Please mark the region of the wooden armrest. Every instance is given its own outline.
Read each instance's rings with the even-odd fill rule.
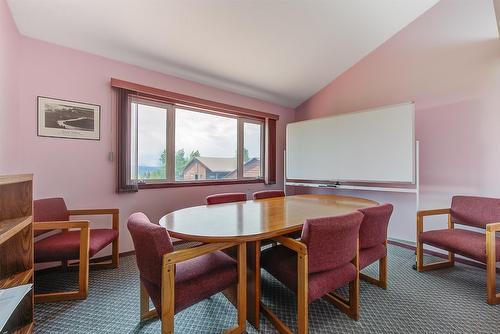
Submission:
[[[496,222],[498,223],[491,223],[486,225],[486,230],[489,232],[495,232],[500,231],[500,222]]]
[[[444,208],[440,209],[424,210],[421,210],[417,212],[417,216],[420,217],[436,215],[440,215],[449,214],[451,213],[451,209],[449,208]]]
[[[78,228],[82,229],[85,228],[89,228],[89,226],[90,222],[86,220],[82,220],[78,221],[60,221],[38,222],[34,222],[33,226],[34,230],[38,230],[59,229],[69,229]]]
[[[181,262],[201,256],[210,253],[232,247],[238,245],[238,243],[208,243],[200,246],[186,249],[179,250],[169,253],[163,254],[163,264],[164,266]]]
[[[287,237],[283,236],[273,237],[272,239],[280,243],[284,246],[296,252],[301,255],[307,255],[307,246],[303,243],[292,238]]]
[[[107,209],[80,209],[68,210],[70,216],[75,215],[98,215],[115,214],[119,214],[119,209],[115,208],[111,208]]]
[[[79,215],[112,215],[112,229],[119,231],[119,209],[115,208],[105,208],[103,209],[84,209],[68,210],[70,216]]]

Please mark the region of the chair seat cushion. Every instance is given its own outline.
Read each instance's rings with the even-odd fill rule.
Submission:
[[[222,252],[218,251],[213,253],[208,254],[176,264],[175,283],[175,314],[186,308],[208,298],[213,295],[220,292],[237,283],[237,262]],[[158,313],[161,313],[161,287],[141,277],[141,281],[145,286]]]
[[[297,253],[281,245],[263,251],[261,258],[262,267],[291,290],[297,292]],[[356,268],[353,264],[349,263],[348,264],[331,270],[309,274],[308,301],[310,303],[322,297],[326,294],[334,290],[343,286],[347,283],[356,279]]]
[[[63,232],[47,237],[34,243],[34,250],[35,262],[46,262],[66,260],[74,260],[79,259],[80,245],[80,230],[75,231]],[[89,257],[93,257],[98,252],[118,238],[119,233],[117,230],[109,229],[90,229],[89,252]]]
[[[379,260],[387,255],[387,251],[385,245],[381,244],[368,248],[360,249],[359,253],[360,269],[362,269],[375,262]]]
[[[439,230],[433,230],[420,233],[419,240],[424,243],[436,247],[450,251],[450,252],[462,255],[484,263],[486,262],[486,239],[485,234],[462,229],[443,229]],[[496,237],[496,262],[500,261],[500,238]]]

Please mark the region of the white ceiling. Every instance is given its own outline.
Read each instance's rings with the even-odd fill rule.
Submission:
[[[92,53],[168,74],[294,108],[307,99],[435,4],[438,0],[275,0],[45,0],[7,0],[16,23],[23,35]]]

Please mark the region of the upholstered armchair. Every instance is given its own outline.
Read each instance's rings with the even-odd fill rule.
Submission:
[[[245,244],[227,243],[211,243],[192,248],[174,251],[171,239],[166,229],[156,224],[151,223],[143,213],[135,213],[129,217],[127,225],[134,243],[141,284],[140,291],[140,319],[144,320],[156,316],[160,317],[162,324],[162,334],[170,334],[174,332],[174,315],[180,311],[213,295],[237,285],[236,294],[236,302],[238,313],[237,325],[225,332],[230,334],[241,333],[245,332],[246,324],[246,249]],[[238,248],[236,261],[220,251],[234,246]],[[155,308],[149,310],[149,298],[151,298]]]
[[[271,198],[280,197],[284,197],[285,195],[284,191],[278,190],[264,190],[262,191],[254,192],[253,194],[253,198],[254,200]]]
[[[300,241],[287,237],[278,237],[273,239],[282,244],[268,249],[262,252],[261,261],[262,267],[291,290],[297,294],[298,316],[298,334],[304,334],[308,332],[308,304],[322,297],[331,302],[350,317],[358,321],[359,316],[359,270],[358,241],[359,231],[363,215],[358,211],[344,216],[309,219],[305,222]],[[291,332],[285,324],[271,311],[261,303],[263,312],[281,332]],[[349,283],[349,299],[347,300],[334,293],[335,290],[344,286]]]
[[[79,299],[86,299],[88,295],[88,286],[90,258],[112,243],[112,253],[111,260],[92,263],[92,267],[111,268],[117,268],[119,260],[119,247],[118,243],[119,231],[119,209],[96,209],[68,210],[63,198],[48,198],[34,201],[34,235],[38,237],[49,232],[58,231],[34,242],[34,263],[51,262],[61,262],[63,269],[78,266],[79,274],[79,291],[47,293],[35,295],[35,303]],[[91,229],[89,220],[70,220],[70,216],[92,216],[95,215],[112,215],[112,227],[108,229]],[[77,264],[68,262],[73,260],[78,260]]]
[[[379,273],[378,280],[363,273],[360,273],[360,278],[365,281],[385,289],[387,288],[387,232],[388,226],[393,210],[393,205],[387,203],[382,205],[360,209],[359,210],[364,216],[360,229],[359,236],[359,254],[360,270],[361,270],[373,263],[378,261]]]
[[[427,210],[422,210],[417,213],[417,270],[420,272],[454,266],[455,253],[486,264],[487,302],[492,305],[500,304],[500,293],[496,293],[496,263],[500,261],[500,238],[496,237],[496,233],[500,231],[500,199],[471,196],[453,196],[450,208]],[[423,257],[425,244],[448,251],[448,256],[447,260],[424,265]],[[424,216],[446,215],[448,219],[448,228],[424,231]],[[462,225],[486,230],[486,233],[463,229],[455,228],[455,225]]]
[[[240,202],[248,200],[247,199],[247,197],[245,193],[219,193],[221,194],[216,194],[208,196],[206,198],[207,205],[221,204],[226,203]]]

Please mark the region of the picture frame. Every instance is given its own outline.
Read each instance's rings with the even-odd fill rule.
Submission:
[[[37,113],[38,127],[37,135],[43,137],[49,137],[92,140],[100,140],[100,116],[101,106],[95,104],[85,103],[41,96],[37,96]]]

